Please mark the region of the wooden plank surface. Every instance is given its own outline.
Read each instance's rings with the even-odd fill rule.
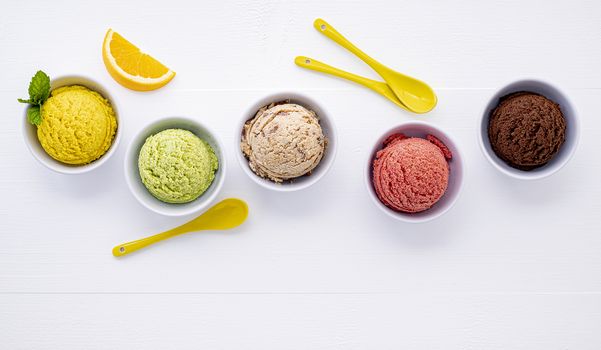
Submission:
[[[494,2],[382,1],[242,1],[149,3],[141,1],[89,3],[70,1],[0,4],[0,65],[2,69],[0,135],[0,344],[7,349],[527,349],[598,349],[601,345],[601,200],[601,70],[597,67],[601,59],[601,3],[594,1],[504,1]],[[129,192],[123,177],[123,155],[135,131],[158,118],[177,115],[193,116],[210,125],[226,145],[228,172],[221,198],[236,196],[248,201],[252,213],[246,225],[228,233],[204,233],[178,237],[124,259],[114,259],[109,252],[114,245],[169,228],[190,219],[161,217],[140,206]],[[15,99],[25,96],[29,77],[39,68],[54,76],[80,73],[97,79],[116,97],[122,116],[123,140],[115,156],[101,168],[86,175],[66,176],[50,172],[31,157],[20,134],[23,108]],[[477,144],[477,127],[485,102],[506,82],[523,77],[541,77],[562,87],[577,106],[583,127],[578,151],[566,168],[548,179],[526,183],[506,178],[487,163]],[[456,136],[467,164],[466,183],[458,203],[448,214],[428,224],[410,225],[391,220],[370,203],[363,179],[369,149],[383,132],[396,124],[417,118],[431,122]],[[338,130],[338,153],[331,171],[317,185],[298,193],[273,193],[254,185],[237,164],[235,127],[248,107],[264,95],[281,91],[302,91],[326,106]],[[431,83],[439,94],[439,106],[423,118],[410,115],[371,92],[345,82],[302,70],[293,64],[294,55],[306,55],[366,76],[376,77],[368,67],[312,29],[313,18],[324,17],[357,44],[383,62]],[[103,67],[100,50],[103,34],[110,26],[172,67],[179,74],[166,88],[150,93],[129,92],[113,81]]]

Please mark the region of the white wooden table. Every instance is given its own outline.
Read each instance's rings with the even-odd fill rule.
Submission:
[[[557,1],[331,1],[165,1],[161,2],[108,0],[89,4],[79,1],[3,1],[0,7],[0,162],[0,349],[572,349],[600,349],[601,339],[601,1]],[[162,217],[143,208],[128,191],[123,177],[123,154],[134,132],[161,116],[193,115],[213,127],[226,144],[228,173],[221,197],[243,197],[252,208],[248,223],[232,232],[193,234],[179,237],[123,259],[112,258],[112,246],[172,227],[190,219]],[[25,97],[29,78],[40,68],[53,76],[81,73],[103,82],[119,102],[124,135],[116,156],[95,172],[79,176],[57,175],[37,163],[25,147],[20,130],[23,107],[15,98]],[[565,169],[542,182],[518,182],[500,174],[487,163],[477,144],[477,123],[485,101],[505,82],[523,77],[544,78],[567,91],[580,112],[582,135],[577,153]],[[248,105],[264,95],[283,90],[304,92],[327,106],[339,130],[339,152],[331,172],[316,185],[298,193],[273,193],[260,188],[244,175],[235,158],[235,127]],[[467,163],[467,180],[461,197],[449,214],[423,225],[402,224],[387,217],[370,202],[362,178],[368,149],[383,131],[404,121],[424,118],[456,135]],[[374,93],[346,82],[300,69],[292,63],[295,55],[306,55],[362,75],[377,77],[365,64],[312,29],[314,18],[325,18],[360,47],[384,63],[429,82],[439,94],[439,106],[424,117],[410,115]],[[167,87],[148,94],[126,90],[111,79],[101,61],[101,41],[110,26],[173,68],[179,74]]]

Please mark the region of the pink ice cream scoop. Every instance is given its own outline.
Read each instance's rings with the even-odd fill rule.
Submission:
[[[395,211],[410,213],[417,213],[431,208],[444,194],[447,189],[449,180],[449,167],[448,162],[452,157],[450,150],[439,140],[430,134],[426,138],[408,137],[401,133],[390,136],[384,143],[384,148],[377,153],[373,163],[373,184],[377,195],[381,202]]]

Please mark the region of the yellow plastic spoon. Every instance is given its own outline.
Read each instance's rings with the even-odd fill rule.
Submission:
[[[402,103],[406,107],[413,112],[418,113],[426,113],[433,109],[437,103],[437,97],[433,90],[425,83],[419,80],[395,71],[385,66],[369,56],[349,41],[324,20],[319,18],[314,21],[315,29],[354,54],[366,63],[380,75],[386,82],[390,88]]]
[[[364,86],[378,93],[397,105],[402,108],[410,111],[397,97],[387,84],[383,82],[374,80],[367,78],[335,68],[324,63],[305,56],[297,56],[295,59],[295,64],[304,68],[328,74],[349,80]]]
[[[207,230],[225,230],[237,227],[245,221],[248,215],[248,207],[246,203],[240,199],[230,198],[218,203],[209,209],[203,214],[189,222],[168,231],[144,238],[119,245],[113,248],[112,253],[115,257],[123,256],[160,241],[182,234],[196,231]]]

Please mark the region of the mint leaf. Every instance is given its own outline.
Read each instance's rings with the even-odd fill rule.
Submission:
[[[40,70],[33,76],[30,82],[28,90],[29,94],[29,99],[25,99],[17,98],[18,102],[22,103],[26,103],[30,105],[27,111],[27,118],[28,122],[34,125],[38,126],[42,123],[41,110],[42,104],[47,100],[50,94],[50,80],[49,76]]]
[[[31,81],[28,89],[30,100],[39,105],[43,104],[49,96],[50,92],[50,77],[40,70],[36,72]]]
[[[42,120],[41,115],[41,111],[40,106],[36,105],[35,106],[31,106],[27,111],[27,118],[28,122],[37,126],[41,124]]]
[[[48,97],[50,93],[50,78],[42,71],[38,71],[31,80],[28,91],[29,91],[30,99],[34,101],[38,104],[42,104]]]

